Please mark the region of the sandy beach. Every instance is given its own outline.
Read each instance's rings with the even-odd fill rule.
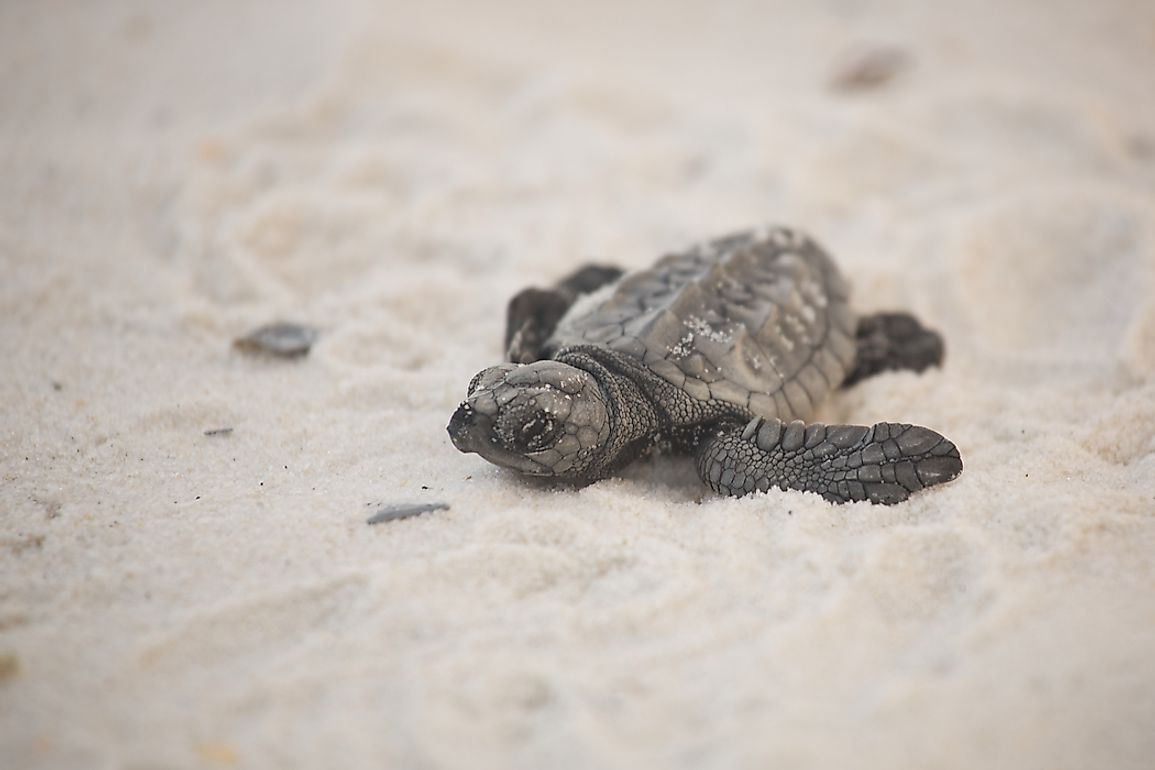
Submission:
[[[116,0],[99,4],[0,4],[0,754],[2,768],[1004,768],[1152,768],[1155,757],[1155,7],[1149,2],[840,0],[836,2],[387,2],[165,4]],[[506,300],[525,285],[547,285],[590,260],[636,269],[700,239],[771,222],[804,227],[832,253],[851,281],[858,310],[908,309],[945,335],[948,356],[941,370],[879,375],[828,400],[818,415],[827,422],[901,421],[932,426],[957,442],[967,467],[961,478],[896,506],[830,505],[817,496],[777,490],[737,500],[711,496],[684,458],[659,458],[578,491],[527,483],[453,447],[444,428],[475,372],[499,362]],[[235,337],[276,318],[312,324],[320,333],[309,355],[289,361],[247,357],[232,348]],[[367,517],[393,503],[447,503],[448,509],[370,527]]]

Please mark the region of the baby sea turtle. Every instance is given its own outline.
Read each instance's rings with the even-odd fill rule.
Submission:
[[[457,448],[524,473],[583,485],[608,476],[627,463],[654,450],[694,453],[699,477],[715,492],[738,496],[775,487],[817,493],[833,502],[865,501],[888,504],[904,501],[911,493],[958,477],[963,465],[955,445],[931,429],[899,423],[878,423],[870,427],[803,422],[832,390],[888,369],[923,369],[942,362],[942,339],[907,314],[888,313],[857,319],[848,306],[848,286],[829,256],[808,236],[787,228],[769,228],[716,239],[660,259],[652,268],[622,277],[617,269],[591,266],[575,273],[554,290],[526,289],[510,303],[506,338],[511,362],[486,369],[474,377],[447,430]]]

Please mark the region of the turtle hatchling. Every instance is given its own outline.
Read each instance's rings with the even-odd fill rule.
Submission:
[[[872,426],[828,425],[808,421],[818,404],[836,389],[889,369],[923,370],[942,361],[942,338],[903,312],[856,317],[849,306],[849,287],[827,252],[798,230],[774,227],[719,238],[661,258],[652,268],[627,275],[612,267],[586,266],[552,289],[526,289],[509,304],[506,339],[510,361],[481,371],[469,384],[467,395],[447,427],[455,447],[521,473],[582,485],[610,476],[624,465],[656,450],[694,454],[700,479],[717,493],[740,496],[774,487],[816,493],[833,502],[898,503],[922,489],[955,479],[964,467],[956,446],[933,429],[885,421]]]

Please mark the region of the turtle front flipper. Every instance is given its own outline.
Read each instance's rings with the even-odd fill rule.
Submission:
[[[832,502],[868,501],[888,505],[906,500],[912,492],[957,478],[962,470],[962,460],[954,444],[929,428],[896,423],[880,423],[870,426],[808,424],[755,418],[743,427],[730,426],[703,443],[697,457],[697,470],[703,481],[716,492],[738,497],[757,490],[766,491],[771,487],[817,493]]]
[[[530,288],[524,289],[512,298],[507,309],[507,322],[504,340],[509,360],[515,363],[529,363],[543,359],[543,348],[561,320],[580,296],[590,293],[620,278],[623,271],[615,267],[596,265],[586,265],[568,276],[552,289]]]
[[[849,387],[866,378],[886,371],[905,370],[921,372],[930,367],[941,365],[944,354],[944,343],[942,337],[936,332],[923,326],[915,317],[906,313],[886,312],[860,318],[856,332],[857,353],[853,366],[842,382],[842,387]]]

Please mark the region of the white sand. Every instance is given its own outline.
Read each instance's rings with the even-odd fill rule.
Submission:
[[[1150,1],[929,4],[915,0],[717,4],[528,2],[300,6],[246,3],[0,3],[0,768],[407,767],[1152,768],[1155,758],[1155,13]],[[591,257],[635,267],[691,240],[773,220],[804,226],[827,245],[853,278],[860,309],[909,308],[945,332],[950,350],[942,372],[879,376],[826,405],[826,420],[923,422],[955,439],[967,463],[961,479],[897,507],[843,506],[790,492],[729,501],[704,495],[686,462],[658,461],[579,492],[539,490],[451,448],[443,427],[474,371],[497,361],[505,298],[527,283],[551,281]],[[324,335],[307,360],[289,364],[246,361],[228,349],[233,336],[276,316],[317,323]],[[886,88],[844,96],[826,84],[853,50],[883,43],[907,50],[912,67]],[[380,502],[447,501],[452,510],[375,528],[364,521]]]

